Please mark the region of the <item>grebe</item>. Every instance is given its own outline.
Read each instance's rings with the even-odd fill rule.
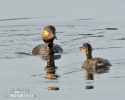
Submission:
[[[108,60],[100,58],[92,58],[92,48],[90,44],[88,43],[84,43],[86,44],[83,44],[82,50],[84,53],[86,57],[86,59],[82,66],[84,68],[93,68],[106,67],[111,66],[111,65]]]
[[[49,25],[49,26],[44,27],[44,31],[42,33],[42,40],[43,40],[45,44],[41,44],[37,46],[32,50],[32,54],[35,55],[43,54],[47,54],[62,53],[63,51],[63,49],[57,44],[52,43],[54,42],[54,39],[57,39],[56,34],[56,30],[54,26]]]

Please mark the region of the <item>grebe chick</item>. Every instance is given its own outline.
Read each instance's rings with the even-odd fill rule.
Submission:
[[[111,65],[108,60],[100,58],[93,58],[92,55],[92,48],[90,44],[88,43],[84,43],[86,44],[83,44],[82,50],[84,53],[86,57],[86,59],[82,66],[84,68],[93,68],[106,67],[111,66]]]
[[[45,44],[41,44],[37,46],[32,50],[32,54],[34,55],[47,54],[62,53],[63,51],[63,49],[57,44],[52,43],[54,42],[54,39],[57,39],[56,34],[55,30],[56,32],[56,30],[54,26],[49,25],[49,26],[44,27],[44,31],[42,33],[42,40],[43,40]]]

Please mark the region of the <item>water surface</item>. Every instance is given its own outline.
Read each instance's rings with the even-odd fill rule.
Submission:
[[[125,68],[125,59],[124,55],[125,47],[125,28],[124,30],[125,22],[124,5],[125,1],[123,0],[118,1],[108,0],[103,1],[97,0],[93,1],[79,0],[75,1],[69,0],[55,0],[51,1],[47,0],[39,0],[35,1],[31,0],[24,1],[12,0],[7,1],[3,0],[0,0],[0,40],[0,80],[1,78],[0,86],[0,99],[7,99],[11,97],[7,97],[16,90],[26,94],[28,90],[28,93],[34,94],[34,98],[39,100],[43,99],[50,100],[50,99],[57,100],[77,100],[75,99],[83,100],[81,99],[92,100],[94,99],[99,100],[119,100],[117,99],[124,100],[125,96],[125,88],[124,90],[125,76],[124,72]],[[58,39],[53,42],[61,45],[64,50],[64,53],[57,57],[59,59],[53,59],[52,68],[48,68],[47,61],[48,57],[40,56],[33,56],[31,52],[34,47],[39,44],[44,43],[41,39],[41,33],[46,25],[55,25]],[[80,49],[85,41],[91,44],[93,48],[93,57],[101,57],[109,60],[112,65],[108,70],[103,69],[97,70],[101,73],[94,71],[87,71],[81,67],[85,59],[85,57]],[[52,88],[56,88],[56,90],[47,90],[51,87]],[[25,100],[27,98],[21,98]]]

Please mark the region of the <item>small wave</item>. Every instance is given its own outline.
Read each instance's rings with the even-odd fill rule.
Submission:
[[[33,55],[28,53],[22,52],[16,52],[16,54],[24,55],[28,55],[33,56]]]

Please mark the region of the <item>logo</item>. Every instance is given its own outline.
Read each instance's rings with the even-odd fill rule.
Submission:
[[[6,98],[36,98],[37,96],[31,92],[31,89],[25,88],[15,88],[7,89],[6,87],[6,94],[3,96]]]

